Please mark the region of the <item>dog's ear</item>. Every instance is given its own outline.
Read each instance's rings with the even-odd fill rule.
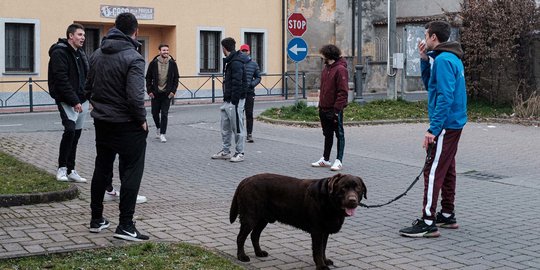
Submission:
[[[367,188],[365,184],[362,179],[363,178],[361,178],[357,176],[358,180],[358,184],[362,190],[360,194],[359,194],[361,198],[363,196],[366,200],[367,198]]]
[[[335,186],[343,176],[343,175],[339,173],[335,175],[328,180],[328,186],[327,184],[328,189],[328,193],[331,194],[333,193],[334,186]]]

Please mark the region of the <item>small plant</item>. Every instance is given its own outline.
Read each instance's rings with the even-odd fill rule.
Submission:
[[[521,118],[536,118],[536,119],[540,118],[540,97],[535,91],[527,100],[523,100],[522,94],[517,96],[514,102],[514,106],[515,116]]]

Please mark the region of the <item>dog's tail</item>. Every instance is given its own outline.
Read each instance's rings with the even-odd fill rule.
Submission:
[[[230,210],[230,222],[231,224],[235,222],[236,218],[238,215],[238,207],[237,200],[238,190],[237,188],[233,197]]]

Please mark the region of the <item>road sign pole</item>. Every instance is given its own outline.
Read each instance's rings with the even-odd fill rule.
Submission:
[[[298,62],[295,62],[295,103],[298,103]]]

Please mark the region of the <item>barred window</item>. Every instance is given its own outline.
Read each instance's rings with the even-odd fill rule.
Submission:
[[[221,33],[220,31],[200,31],[200,57],[199,61],[200,65],[200,73],[215,73],[220,72],[220,61],[221,51],[220,47]]]
[[[34,24],[20,23],[5,23],[5,68],[6,72],[34,72],[34,64],[35,52],[34,48],[35,44],[34,36]]]
[[[262,72],[264,69],[264,33],[263,33],[246,32],[244,37],[245,43],[249,45],[250,47],[252,60],[258,64]]]

